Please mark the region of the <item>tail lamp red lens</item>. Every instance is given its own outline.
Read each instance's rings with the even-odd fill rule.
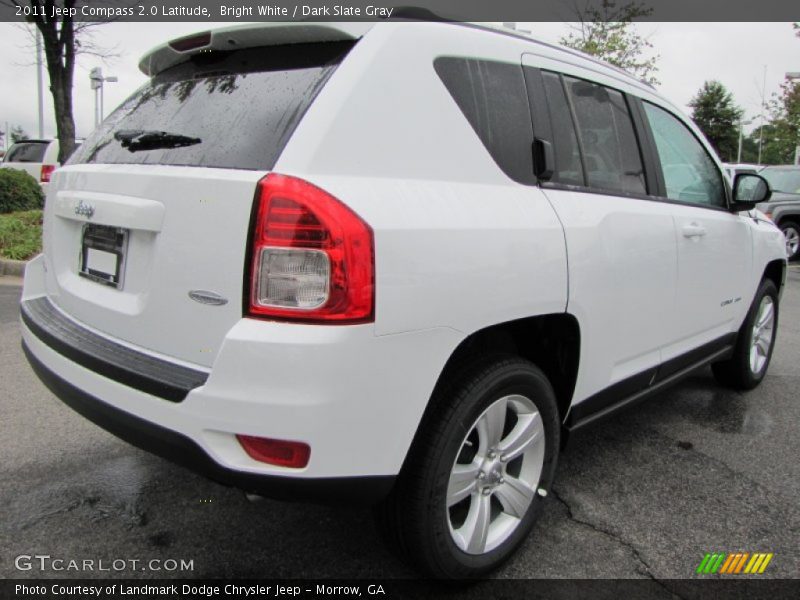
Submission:
[[[293,321],[333,323],[360,323],[372,321],[374,312],[374,246],[372,230],[355,212],[327,192],[301,179],[277,174],[269,174],[258,183],[258,208],[252,244],[249,309],[250,316]]]
[[[43,183],[50,183],[51,176],[56,167],[55,165],[42,165],[41,169],[40,180]]]
[[[306,467],[310,457],[310,446],[304,442],[288,441],[244,435],[236,435],[237,439],[247,454],[256,461],[278,466],[297,469]]]

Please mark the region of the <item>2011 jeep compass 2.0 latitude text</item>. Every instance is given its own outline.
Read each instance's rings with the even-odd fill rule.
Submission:
[[[680,112],[646,85],[606,64],[511,33],[462,24],[410,22],[371,24],[274,24],[222,29],[172,41],[146,55],[139,66],[152,79],[119,107],[52,179],[45,212],[44,253],[28,265],[21,307],[24,350],[37,373],[65,403],[123,439],[245,490],[272,497],[375,504],[380,525],[399,552],[429,574],[442,577],[478,576],[502,563],[528,534],[552,482],[564,434],[661,389],[698,367],[710,364],[721,383],[747,390],[764,378],[773,348],[787,257],[781,232],[753,207],[770,196],[759,175],[741,174],[731,186],[706,141]]]

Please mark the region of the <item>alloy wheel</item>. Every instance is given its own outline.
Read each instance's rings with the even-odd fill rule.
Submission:
[[[750,367],[752,372],[757,375],[763,370],[768,360],[770,349],[774,340],[775,306],[772,297],[768,296],[764,296],[761,301],[755,322],[753,326],[750,353]]]
[[[796,255],[800,246],[800,232],[792,226],[785,228],[783,231],[785,239],[787,257],[791,258]]]
[[[477,419],[463,440],[449,477],[446,508],[451,536],[456,545],[467,554],[480,555],[495,549],[511,536],[525,516],[537,492],[544,495],[538,488],[544,462],[545,448],[545,432],[541,416],[533,400],[521,395],[507,395],[493,402]]]

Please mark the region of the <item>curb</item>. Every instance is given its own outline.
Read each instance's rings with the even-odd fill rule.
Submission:
[[[0,258],[0,276],[24,277],[26,261],[20,261]]]

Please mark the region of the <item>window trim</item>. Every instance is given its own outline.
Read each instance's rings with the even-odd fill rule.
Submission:
[[[579,186],[546,181],[541,183],[539,187],[546,190],[567,191],[590,194],[601,195],[614,198],[642,200],[667,204],[708,209],[726,213],[730,213],[729,208],[712,205],[674,200],[661,196],[642,194],[629,193],[613,190],[607,190],[599,188],[583,186]]]

